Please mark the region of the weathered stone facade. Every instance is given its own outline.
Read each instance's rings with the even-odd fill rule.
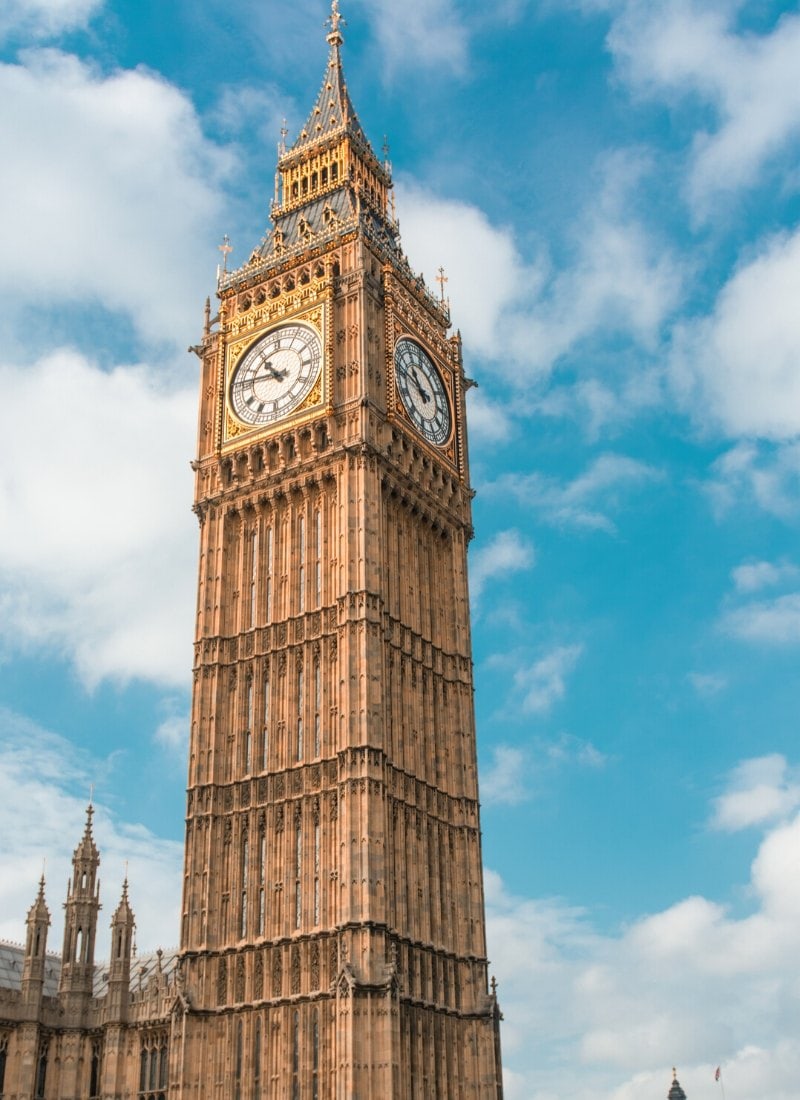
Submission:
[[[6,1042],[4,1100],[159,1097],[186,1100],[497,1100],[502,1096],[498,1007],[487,973],[467,571],[471,507],[460,339],[449,335],[449,309],[412,274],[399,245],[389,164],[375,157],[352,108],[342,72],[340,17],[334,2],[328,64],[319,98],[294,148],[282,152],[271,233],[243,269],[220,277],[218,318],[208,308],[200,358],[201,389],[195,503],[201,529],[180,954],[139,989],[130,971],[132,918],[125,894],[112,924],[113,959],[102,989],[92,992],[96,856],[90,824],[76,856],[58,995],[46,995],[41,974],[47,921],[43,893],[31,912],[22,986],[0,1002],[0,1045]]]

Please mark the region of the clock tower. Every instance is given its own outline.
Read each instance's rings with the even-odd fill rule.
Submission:
[[[201,529],[179,980],[182,1023],[173,1027],[169,1072],[181,1098],[251,1100],[500,1100],[499,1011],[487,972],[466,552],[472,534],[462,350],[443,301],[433,298],[404,257],[393,212],[391,167],[375,155],[353,108],[341,67],[342,19],[334,0],[328,38],[329,56],[319,96],[294,145],[281,147],[270,231],[242,269],[219,276],[219,317],[207,315],[204,335],[195,504]]]

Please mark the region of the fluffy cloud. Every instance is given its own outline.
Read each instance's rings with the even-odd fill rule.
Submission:
[[[0,937],[17,943],[23,939],[25,915],[34,898],[43,863],[47,859],[47,899],[53,923],[49,935],[49,947],[60,953],[63,930],[62,902],[72,854],[84,830],[86,803],[73,795],[76,788],[89,792],[91,779],[106,772],[106,763],[95,760],[58,736],[9,711],[0,708],[0,836],[14,838],[13,848],[0,844],[0,880],[3,884]],[[127,865],[131,900],[137,920],[137,940],[140,950],[174,946],[178,940],[182,845],[157,837],[140,824],[120,821],[101,800],[95,803],[94,836],[100,850],[104,913],[98,925],[98,958],[108,951],[108,921],[118,898]]]
[[[586,470],[570,482],[560,484],[553,479],[537,473],[504,475],[487,487],[488,491],[500,495],[509,494],[515,497],[522,506],[534,509],[544,521],[558,526],[575,527],[615,534],[618,528],[607,512],[618,510],[622,505],[624,495],[634,489],[660,479],[662,474],[652,467],[626,456],[609,453],[597,456]]]
[[[4,0],[0,16],[0,39],[11,33],[23,33],[38,38],[47,38],[87,24],[91,16],[103,7],[104,0]]]
[[[727,781],[727,790],[713,802],[712,827],[724,831],[736,831],[756,825],[782,820],[800,806],[800,783],[795,769],[791,769],[785,757],[778,754],[743,761],[732,771]]]
[[[561,270],[554,270],[543,252],[527,262],[519,253],[511,229],[495,226],[483,212],[471,204],[445,199],[405,180],[398,188],[398,203],[404,245],[417,268],[432,274],[442,265],[451,273],[448,289],[463,334],[467,353],[488,359],[505,384],[526,389],[532,377],[542,377],[581,342],[598,336],[623,333],[640,346],[653,351],[664,323],[680,298],[683,272],[668,250],[632,213],[634,193],[649,165],[633,155],[610,155],[599,167],[598,196],[578,221],[569,243],[570,259]]]
[[[539,795],[545,785],[557,770],[567,768],[602,769],[609,759],[593,745],[569,734],[561,734],[557,739],[548,741],[538,739],[523,748],[501,745],[493,749],[491,765],[482,769],[480,786],[482,801],[488,804],[517,805]]]
[[[468,48],[467,31],[452,0],[409,0],[401,6],[390,0],[361,0],[366,15],[386,59],[390,71],[400,68],[405,73],[410,65],[462,71],[466,61]]]
[[[531,664],[518,669],[514,676],[515,687],[521,692],[523,710],[528,713],[541,714],[549,712],[555,704],[563,699],[566,693],[566,679],[575,667],[583,652],[583,645],[558,646]]]
[[[723,454],[713,465],[706,488],[714,508],[720,516],[750,501],[764,511],[785,520],[791,520],[797,515],[800,504],[800,443],[789,443],[778,445],[742,441]]]
[[[487,873],[489,950],[500,984],[500,1001],[505,1013],[504,1056],[509,1068],[508,1093],[512,1100],[592,1100],[600,1094],[621,1100],[667,1095],[670,1064],[679,1065],[681,1081],[689,1096],[710,1096],[717,1062],[740,1095],[787,1100],[795,1095],[800,1062],[800,1002],[796,960],[800,946],[800,892],[796,872],[800,841],[799,817],[773,828],[764,838],[753,861],[749,885],[750,913],[736,917],[716,901],[695,895],[610,933],[599,931],[584,912],[559,901],[512,897],[495,874]]]
[[[230,165],[229,157],[204,139],[193,106],[183,94],[152,73],[140,70],[103,75],[75,58],[51,50],[26,52],[23,63],[0,65],[0,97],[15,107],[0,114],[0,145],[15,152],[5,162],[0,181],[0,208],[5,209],[4,246],[15,262],[4,265],[0,285],[8,315],[22,306],[38,310],[84,302],[127,317],[139,333],[152,340],[175,340],[185,348],[199,328],[201,302],[210,289],[216,256],[208,228],[220,222],[221,183]]]
[[[756,601],[726,613],[723,624],[727,631],[745,641],[773,645],[791,645],[800,643],[800,592],[795,592],[766,601]]]
[[[196,526],[190,511],[192,493],[189,462],[194,446],[197,399],[193,389],[170,392],[145,368],[103,372],[77,354],[63,351],[26,368],[0,366],[6,424],[0,440],[0,529],[0,636],[7,647],[33,645],[53,650],[73,661],[83,681],[90,686],[109,676],[123,681],[138,676],[165,684],[185,684],[191,659],[189,646],[195,580]]]
[[[473,598],[478,600],[487,582],[496,577],[503,577],[512,572],[524,571],[532,567],[536,558],[533,547],[517,530],[499,531],[489,543],[473,552],[470,558],[470,591]]]
[[[799,572],[796,566],[786,562],[777,564],[763,561],[745,563],[733,570],[732,577],[736,590],[741,593],[751,593],[779,585],[786,581],[794,580]]]
[[[767,34],[738,32],[735,24],[743,0],[724,0],[710,4],[701,0],[583,0],[583,7],[611,9],[614,18],[608,42],[622,76],[637,94],[677,103],[689,97],[699,97],[714,111],[713,125],[695,135],[689,193],[697,214],[710,213],[715,196],[754,184],[770,159],[787,149],[800,132],[800,84],[797,80],[797,59],[800,48],[800,16],[787,12]]]
[[[677,328],[672,365],[673,380],[683,402],[701,421],[710,421],[732,436],[756,436],[776,440],[788,440],[800,434],[800,327],[797,322],[797,303],[800,298],[800,232],[773,238],[764,244],[759,255],[740,267],[720,293],[711,316]]]

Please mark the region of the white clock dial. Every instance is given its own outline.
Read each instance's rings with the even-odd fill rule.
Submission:
[[[449,403],[443,381],[439,372],[428,355],[419,344],[408,338],[401,338],[395,346],[395,370],[398,390],[404,406],[416,428],[430,442],[440,447],[450,438],[452,422]]]
[[[245,423],[253,425],[270,424],[294,411],[308,396],[319,376],[322,363],[322,345],[319,333],[305,324],[295,323],[281,326],[269,332],[244,353],[234,371],[230,386],[230,404],[237,417]]]

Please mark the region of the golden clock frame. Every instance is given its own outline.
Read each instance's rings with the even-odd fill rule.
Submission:
[[[433,349],[431,342],[410,326],[393,317],[390,329],[391,338],[387,343],[387,376],[389,380],[389,396],[388,409],[389,419],[411,431],[416,442],[439,458],[444,457],[454,468],[458,470],[458,441],[459,435],[458,412],[459,406],[455,372],[439,349]],[[402,339],[407,339],[419,345],[429,357],[441,378],[449,405],[450,417],[450,432],[446,441],[439,445],[432,443],[420,433],[406,409],[399,391],[396,374],[395,348]]]
[[[320,301],[313,306],[291,312],[275,311],[268,324],[250,329],[225,344],[221,383],[222,419],[221,450],[225,451],[239,446],[250,439],[276,433],[289,427],[293,429],[318,417],[321,412],[329,411],[331,388],[330,340],[328,331],[330,310],[326,301]],[[275,329],[293,323],[302,323],[313,329],[321,340],[322,354],[319,375],[310,392],[300,406],[282,418],[266,424],[250,425],[238,419],[230,404],[230,387],[234,372],[243,354],[262,338]]]

